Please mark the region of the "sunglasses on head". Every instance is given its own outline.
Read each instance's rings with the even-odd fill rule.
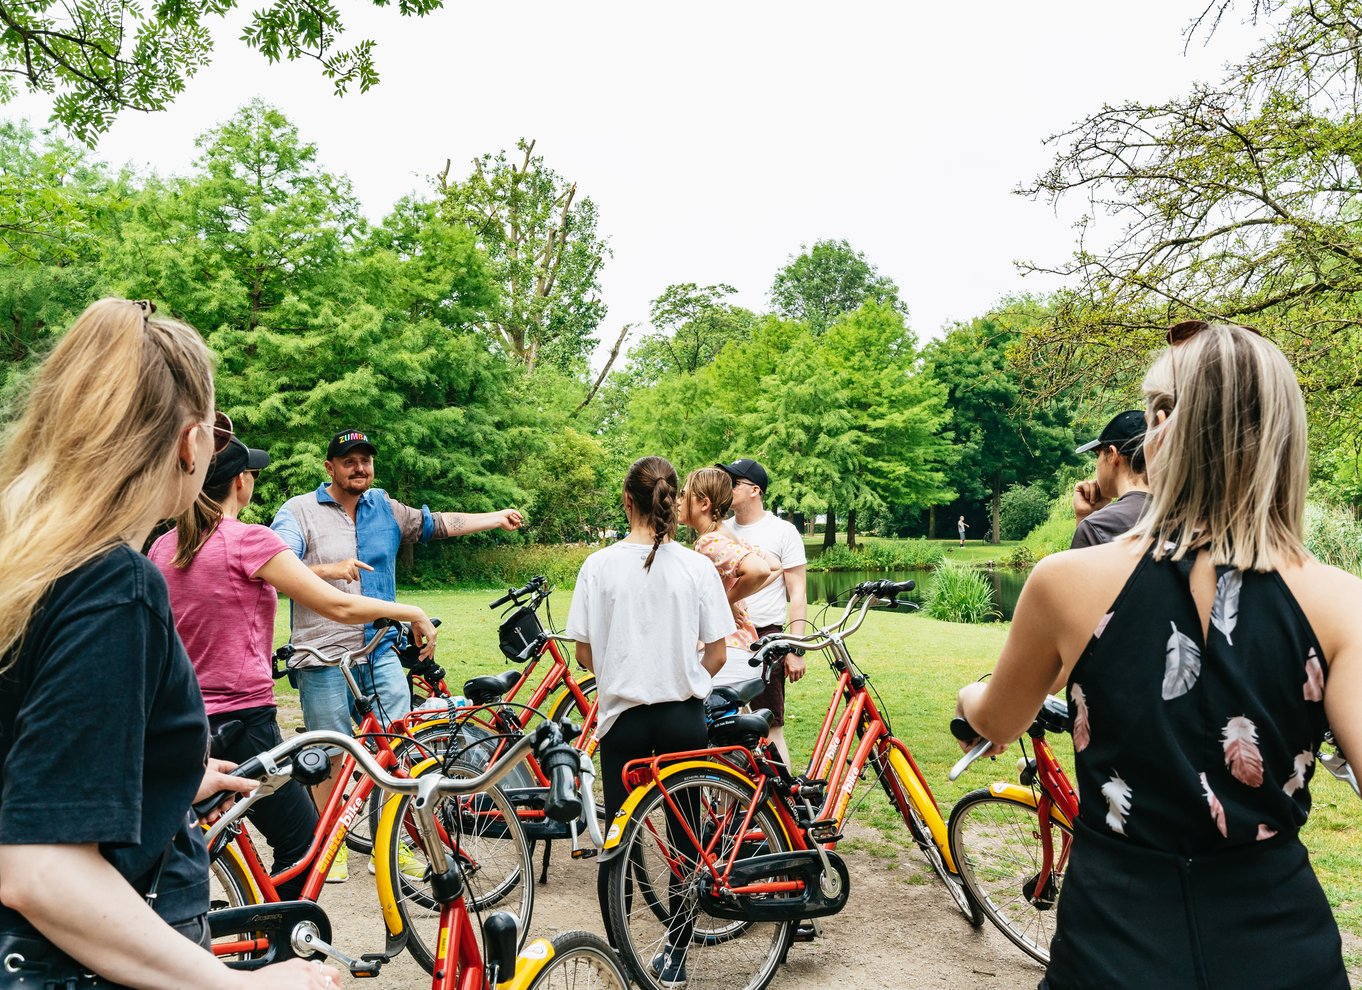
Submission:
[[[220,453],[227,447],[234,435],[234,428],[231,420],[226,414],[220,411],[216,411],[212,423],[213,446],[215,454]],[[205,426],[210,424],[204,422]]]
[[[1203,320],[1185,320],[1170,327],[1166,335],[1166,340],[1170,346],[1175,346],[1190,340],[1198,334],[1210,328],[1214,324]],[[1242,324],[1226,324],[1240,327],[1239,328],[1261,336],[1261,331],[1251,326]]]

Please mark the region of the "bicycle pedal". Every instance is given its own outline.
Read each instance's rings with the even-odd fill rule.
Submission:
[[[812,841],[820,845],[839,842],[843,837],[843,833],[835,830],[830,831],[810,830],[809,836]]]
[[[595,848],[582,848],[572,850],[570,855],[572,859],[587,859],[599,856],[599,850]]]
[[[798,923],[793,934],[793,942],[810,943],[822,936],[822,927],[817,918]]]

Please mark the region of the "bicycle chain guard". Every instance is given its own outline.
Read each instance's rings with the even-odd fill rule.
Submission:
[[[844,862],[835,852],[827,851],[826,856],[835,876],[825,878],[819,853],[812,850],[796,850],[738,859],[723,880],[730,887],[741,887],[767,882],[798,880],[803,882],[803,890],[795,893],[745,894],[715,892],[712,884],[702,885],[697,893],[701,909],[711,916],[724,919],[764,922],[796,921],[836,914],[846,906],[850,888],[849,874]]]
[[[327,915],[315,901],[297,900],[209,910],[207,921],[213,938],[229,937],[244,933],[246,938],[268,939],[269,948],[260,955],[249,959],[231,961],[228,965],[232,969],[251,970],[296,957],[291,942],[292,931],[302,922],[312,922],[325,942],[331,940],[331,927]]]

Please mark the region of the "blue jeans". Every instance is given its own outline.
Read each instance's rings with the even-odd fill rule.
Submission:
[[[305,726],[309,730],[330,730],[351,734],[356,717],[353,697],[339,668],[335,667],[301,668],[292,672],[299,691]],[[378,694],[377,718],[385,727],[392,721],[407,714],[411,708],[410,691],[403,668],[395,651],[389,648],[371,658],[369,663],[357,665],[351,670],[363,694]]]

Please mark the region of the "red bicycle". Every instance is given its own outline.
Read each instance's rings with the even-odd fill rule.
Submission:
[[[430,887],[440,908],[431,990],[625,990],[629,983],[610,947],[596,935],[570,931],[551,940],[539,939],[517,954],[520,923],[514,914],[498,910],[482,924],[485,955],[468,914],[467,879],[472,870],[464,856],[446,854],[449,834],[464,824],[514,765],[533,751],[552,776],[545,811],[556,820],[578,820],[583,806],[592,802],[592,764],[564,740],[573,728],[547,722],[532,735],[522,738],[496,763],[472,778],[445,775],[437,766],[412,778],[389,774],[359,740],[334,732],[306,732],[242,764],[234,773],[262,780],[261,790],[231,808],[208,832],[210,846],[229,832],[272,780],[323,773],[330,762],[325,746],[338,747],[348,753],[346,762],[395,797],[386,803],[377,838],[380,847],[393,848],[392,835],[406,831],[409,817],[429,858]],[[303,900],[211,911],[208,922],[215,937],[249,931],[250,956],[229,961],[234,968],[254,968],[296,956],[311,959],[329,958],[356,976],[375,976],[391,953],[352,958],[330,944],[330,926],[325,914],[314,901]],[[381,860],[376,874],[391,942],[402,938],[401,921],[391,897],[397,873],[396,856]],[[601,841],[593,823],[589,828],[595,841]]]

